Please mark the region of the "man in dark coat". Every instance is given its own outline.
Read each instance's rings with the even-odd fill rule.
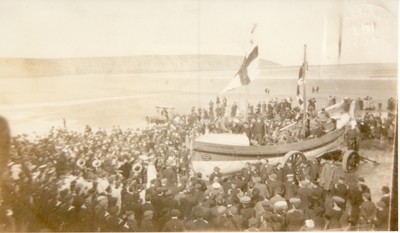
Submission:
[[[214,181],[215,177],[219,177],[217,178],[220,179],[222,178],[222,174],[220,173],[220,169],[219,167],[215,167],[213,172],[209,177],[209,182],[213,183],[212,182]]]
[[[368,193],[363,193],[363,198],[364,202],[361,204],[360,209],[360,222],[359,224],[363,225],[372,223],[373,220],[376,216],[376,212],[377,212],[376,208],[374,204],[371,200],[371,195]]]
[[[183,232],[186,230],[185,227],[184,221],[180,219],[181,215],[180,211],[176,209],[172,209],[174,210],[171,210],[171,218],[164,226],[162,230],[164,232]]]
[[[312,189],[310,186],[310,182],[306,180],[304,180],[300,182],[300,185],[298,191],[298,195],[300,198],[301,202],[299,208],[304,210],[305,208],[309,206],[309,203],[311,199],[312,193]]]
[[[285,181],[284,186],[284,197],[286,200],[290,200],[292,198],[297,196],[298,188],[294,181],[294,174],[287,174],[287,181]]]
[[[318,180],[314,180],[311,184],[311,196],[314,206],[317,205],[317,206],[322,207],[324,203],[325,198],[325,194],[324,190],[319,184]]]
[[[126,220],[123,225],[122,227],[122,231],[127,232],[137,232],[139,228],[138,227],[137,220],[136,222],[135,216],[133,212],[134,211],[128,211],[126,214]]]
[[[106,225],[105,227],[106,219],[109,214],[107,211],[108,204],[108,200],[106,196],[100,196],[98,197],[97,198],[97,203],[98,203],[95,208],[94,226],[97,232],[98,231],[106,231]]]
[[[254,136],[254,140],[256,140],[259,146],[260,145],[261,145],[265,134],[264,127],[264,123],[261,118],[262,117],[258,117],[256,122],[254,123],[253,128]]]
[[[287,231],[299,231],[299,229],[303,226],[304,222],[306,219],[303,211],[299,209],[298,209],[300,205],[301,201],[299,198],[293,198],[288,201],[291,203],[292,207],[292,209],[288,210],[286,216],[286,221]]]
[[[382,201],[386,206],[387,207],[391,206],[390,205],[390,190],[388,186],[383,186],[381,190],[383,194],[383,195],[380,201]]]
[[[347,200],[347,199],[349,192],[349,187],[346,183],[345,185],[345,181],[344,177],[340,176],[338,181],[334,186],[332,192],[333,190],[333,195],[338,196],[339,196],[344,199]]]
[[[267,184],[268,191],[271,196],[272,194],[272,196],[276,194],[277,190],[280,190],[282,193],[279,194],[282,195],[283,191],[283,185],[282,181],[278,180],[277,179],[277,175],[275,174],[271,174],[269,178],[270,178]]]
[[[85,202],[81,207],[79,214],[79,218],[80,222],[79,225],[79,229],[77,229],[77,231],[90,232],[96,231],[95,230],[93,226],[94,222],[94,207],[92,201],[92,195],[89,195],[89,194],[85,196]]]
[[[348,198],[351,205],[351,210],[350,214],[349,219],[351,226],[355,226],[357,225],[359,220],[360,206],[363,201],[362,194],[361,186],[357,185],[351,185],[349,189],[349,193]]]
[[[196,219],[186,222],[186,229],[190,231],[203,232],[212,230],[209,222],[203,218],[203,213],[200,209],[195,212]]]
[[[141,225],[140,231],[145,232],[155,232],[158,230],[157,227],[157,223],[154,221],[153,216],[153,211],[149,210],[144,212],[143,219]]]
[[[378,210],[376,214],[376,216],[373,220],[373,223],[376,231],[388,231],[389,229],[389,211],[387,207],[384,202],[380,201],[379,200],[376,204]]]

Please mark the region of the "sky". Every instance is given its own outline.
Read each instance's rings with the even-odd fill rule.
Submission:
[[[256,24],[255,37],[258,44],[260,57],[284,65],[299,65],[303,59],[304,44],[307,44],[307,57],[309,64],[383,63],[397,63],[398,4],[396,0],[267,0],[130,0],[18,0],[0,0],[0,57],[45,58],[116,56],[195,54],[245,55],[249,43],[251,28]],[[339,41],[341,41],[341,52],[339,57]]]

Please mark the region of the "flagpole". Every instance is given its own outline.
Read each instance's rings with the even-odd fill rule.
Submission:
[[[307,60],[307,55],[306,53],[307,47],[306,43],[304,46],[304,53],[303,70],[304,74],[303,81],[303,93],[304,107],[303,111],[304,117],[303,116],[304,121],[303,124],[303,128],[304,126],[306,131],[307,127],[307,125],[306,127],[307,121],[307,107],[306,90],[306,79],[308,67]]]
[[[245,116],[244,114],[245,118],[245,120],[246,122],[248,118],[249,104],[249,94],[248,83],[246,86],[246,96],[245,111]]]

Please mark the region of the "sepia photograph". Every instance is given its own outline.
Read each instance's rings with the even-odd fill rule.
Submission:
[[[398,231],[397,123],[398,95],[398,19],[399,2],[395,0],[81,0],[0,0],[0,232],[195,232]]]

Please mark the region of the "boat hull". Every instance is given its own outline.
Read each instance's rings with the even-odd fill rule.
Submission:
[[[324,135],[318,138],[309,139],[304,141],[293,143],[280,145],[258,146],[243,146],[225,145],[203,142],[194,142],[192,157],[192,165],[195,172],[200,172],[206,176],[212,173],[214,167],[218,166],[224,174],[230,174],[240,170],[244,167],[246,163],[255,163],[262,159],[268,159],[270,164],[275,164],[279,162],[283,162],[284,155],[289,152],[294,150],[303,152],[308,160],[313,159],[326,152],[337,149],[343,143],[344,128],[342,128]]]

